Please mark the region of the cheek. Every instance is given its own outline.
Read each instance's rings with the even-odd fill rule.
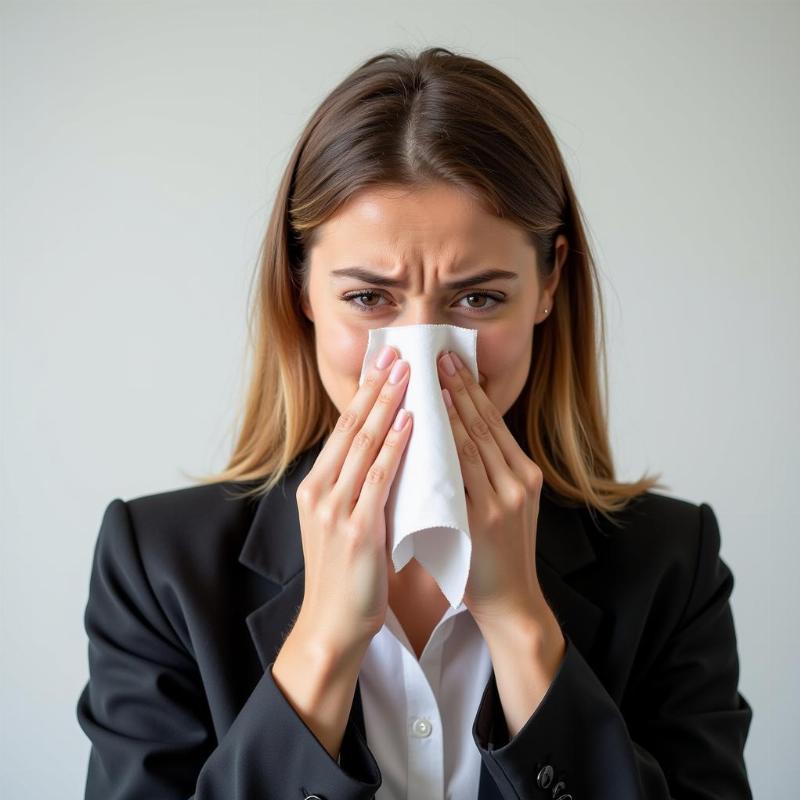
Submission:
[[[528,376],[532,347],[532,336],[529,330],[527,333],[510,333],[506,335],[489,335],[481,341],[479,336],[477,359],[479,372],[482,376],[481,385],[487,395],[503,414],[509,409],[522,389]]]
[[[315,326],[316,345],[320,376],[325,389],[334,404],[341,413],[351,401],[357,389],[362,363],[368,340],[368,331],[351,327],[340,322],[331,320],[328,324]]]
[[[523,333],[511,330],[506,333],[500,332],[491,332],[479,337],[478,342],[477,358],[478,370],[485,378],[487,383],[502,382],[523,371],[527,374],[527,369],[530,359],[532,340],[530,331]]]

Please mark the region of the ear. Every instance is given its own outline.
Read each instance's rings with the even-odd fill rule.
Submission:
[[[552,277],[554,281],[552,287],[552,291],[554,295],[559,281],[562,267],[566,260],[569,249],[569,245],[566,235],[560,234],[556,237],[555,248],[555,266]]]
[[[567,237],[560,233],[556,239],[554,247],[555,251],[553,270],[546,280],[542,288],[536,315],[536,320],[535,324],[539,324],[552,315],[556,290],[560,279],[561,269],[565,261],[569,249]]]
[[[559,234],[556,239],[555,244],[555,250],[554,267],[543,288],[546,305],[543,307],[552,308],[553,304],[553,300],[560,279],[562,267],[566,260],[569,249],[568,241],[565,235]]]

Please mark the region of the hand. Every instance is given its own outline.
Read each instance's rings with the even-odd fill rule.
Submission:
[[[299,628],[332,651],[349,653],[365,648],[384,623],[388,601],[388,572],[392,558],[386,540],[385,503],[413,426],[409,415],[400,431],[390,428],[407,386],[409,371],[408,362],[396,360],[397,352],[389,347],[390,360],[378,368],[378,358],[322,448],[312,468],[300,484],[296,493],[305,562],[304,599],[298,616]],[[406,368],[396,384],[391,382],[403,364]]]
[[[472,549],[470,571],[463,601],[479,626],[501,624],[505,620],[540,620],[551,630],[554,618],[541,590],[536,569],[536,530],[543,477],[540,469],[522,450],[507,427],[499,411],[457,356],[451,352],[451,359],[446,355],[438,359],[439,375],[465,484]],[[448,374],[448,361],[454,366],[455,374]]]

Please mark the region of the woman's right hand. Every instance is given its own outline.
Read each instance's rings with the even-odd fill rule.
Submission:
[[[412,427],[411,415],[403,409],[398,416],[397,411],[407,386],[409,367],[392,348],[384,348],[389,351],[383,361],[378,357],[321,450],[312,468],[300,484],[296,494],[305,563],[304,596],[296,626],[328,649],[341,653],[362,652],[383,625],[388,603],[388,570],[393,568],[386,536],[385,505]],[[396,418],[403,424],[399,431],[392,426]]]

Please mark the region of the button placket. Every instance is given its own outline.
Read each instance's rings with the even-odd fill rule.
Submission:
[[[433,787],[444,787],[443,761],[443,751],[444,745],[441,721],[436,700],[422,666],[413,654],[406,647],[401,647],[408,716],[408,784],[407,789],[409,797],[438,797],[430,792]]]

